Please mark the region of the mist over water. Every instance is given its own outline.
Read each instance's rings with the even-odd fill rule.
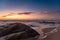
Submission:
[[[29,26],[40,34],[41,34],[42,37],[43,33],[42,29],[46,28],[50,28],[59,27],[60,25],[59,21],[51,21],[56,23],[45,23],[42,21],[0,21],[0,26],[0,30],[2,27],[1,26],[4,26],[2,25],[6,26],[11,23],[22,23]],[[6,40],[4,39],[5,37],[6,36],[0,38],[0,40]],[[52,22],[50,21],[45,21],[48,22]]]
[[[39,23],[43,21],[0,21],[0,26],[3,25],[5,25],[11,23],[22,23],[32,27],[38,27],[45,28],[52,27],[56,27],[60,26],[60,22],[58,21],[51,21],[56,23],[55,24],[49,23],[51,24],[47,23]],[[50,22],[48,21],[47,21],[45,22]]]

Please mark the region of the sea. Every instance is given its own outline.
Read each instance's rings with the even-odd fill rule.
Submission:
[[[52,20],[46,21],[47,20],[43,21],[18,21],[20,20],[14,21],[2,21],[1,19],[0,24],[0,26],[4,25],[6,26],[7,24],[12,23],[22,23],[29,26],[33,29],[37,31],[38,33],[42,34],[43,33],[41,29],[45,28],[49,28],[58,27],[60,26],[60,21],[50,21]],[[0,40],[5,40],[3,36],[1,39],[0,37]],[[2,27],[0,27],[0,28],[1,28]]]

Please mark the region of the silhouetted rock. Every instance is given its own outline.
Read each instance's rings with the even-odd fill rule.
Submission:
[[[36,40],[40,35],[34,30],[27,30],[29,31],[25,31],[21,33],[16,34],[7,38],[6,40],[28,40],[26,39],[30,40],[31,38],[31,40],[35,39]],[[34,37],[38,36],[37,37],[37,38]]]
[[[21,23],[12,23],[8,24],[8,26],[2,30],[0,30],[0,37],[7,36],[5,35],[15,34],[13,35],[8,38],[5,39],[8,40],[16,40],[25,39],[37,36],[38,35],[40,34],[38,33],[29,26],[26,25]],[[19,32],[24,32],[22,33]],[[19,33],[17,34],[14,33]]]

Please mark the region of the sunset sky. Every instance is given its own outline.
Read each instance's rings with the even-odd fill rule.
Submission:
[[[60,0],[0,0],[0,21],[2,18],[4,21],[5,19],[12,20],[12,19],[14,20],[18,19],[18,20],[22,20],[23,19],[23,20],[26,20],[29,19],[29,20],[40,20],[40,19],[59,19],[60,20],[59,16],[60,17]],[[28,14],[27,16],[25,13],[24,15],[18,15],[18,13],[22,13],[23,12],[24,13],[24,12],[33,12],[34,13]],[[12,13],[15,13],[14,15],[10,16],[3,17],[4,16]],[[17,13],[17,14],[16,13]],[[19,18],[18,18],[19,17]],[[14,19],[13,18],[14,18]]]

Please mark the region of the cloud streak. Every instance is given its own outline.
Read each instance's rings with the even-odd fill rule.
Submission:
[[[0,19],[0,20],[4,19],[2,20],[60,20],[59,16],[60,18],[59,14],[60,16],[60,14],[50,13],[46,13],[42,12],[44,13],[40,12],[39,14],[39,12],[35,13],[31,12],[33,13],[27,12],[28,13],[24,12],[26,13],[13,13],[1,16]]]

